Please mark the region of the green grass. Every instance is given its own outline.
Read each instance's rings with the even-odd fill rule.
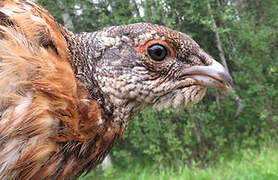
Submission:
[[[248,149],[242,149],[236,152],[229,151],[218,156],[218,159],[213,166],[209,167],[205,169],[195,168],[181,167],[174,170],[170,168],[165,168],[161,170],[157,170],[157,168],[151,166],[143,167],[135,163],[130,165],[130,167],[126,169],[121,169],[113,168],[107,171],[103,174],[95,173],[91,173],[84,177],[79,178],[79,180],[278,180],[278,149],[277,145],[272,145],[263,147],[259,150],[247,148]]]

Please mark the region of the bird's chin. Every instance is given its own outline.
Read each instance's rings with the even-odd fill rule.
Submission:
[[[186,106],[190,106],[190,105],[198,103],[204,96],[207,88],[199,85],[192,85],[194,86],[186,87],[185,87],[181,89],[177,89],[170,92],[156,99],[155,103],[154,103],[153,107],[158,110],[163,110],[163,109],[172,107],[175,108],[180,108]]]

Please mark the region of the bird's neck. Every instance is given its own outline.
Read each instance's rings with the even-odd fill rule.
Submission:
[[[125,99],[122,99],[112,96],[109,93],[102,91],[102,87],[98,83],[96,72],[97,63],[102,56],[103,52],[105,48],[103,43],[99,43],[98,37],[102,37],[101,30],[100,32],[86,33],[77,34],[72,36],[72,41],[68,42],[69,46],[69,52],[71,52],[72,59],[71,63],[77,80],[81,82],[87,90],[91,96],[91,98],[97,100],[104,113],[103,114],[103,121],[111,120],[120,124],[123,129],[127,128],[128,123],[133,116],[137,112],[141,109],[138,102],[129,101]]]

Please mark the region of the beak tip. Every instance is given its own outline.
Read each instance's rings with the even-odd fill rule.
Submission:
[[[234,87],[234,83],[232,78],[228,71],[225,69],[224,73],[222,74],[223,78],[222,78],[224,82],[223,82],[225,85],[227,89],[228,90],[232,89]],[[221,75],[220,76],[221,78]]]
[[[231,91],[233,88],[234,87],[230,85],[228,86],[227,86],[222,90],[227,91]]]

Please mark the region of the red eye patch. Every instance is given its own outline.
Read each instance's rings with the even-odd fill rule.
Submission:
[[[169,51],[170,57],[175,58],[176,58],[176,52],[172,47],[170,44],[163,40],[155,39],[154,40],[150,40],[148,41],[143,45],[133,47],[137,53],[144,54],[147,52],[148,47],[149,47],[155,44],[160,44],[167,48]]]

